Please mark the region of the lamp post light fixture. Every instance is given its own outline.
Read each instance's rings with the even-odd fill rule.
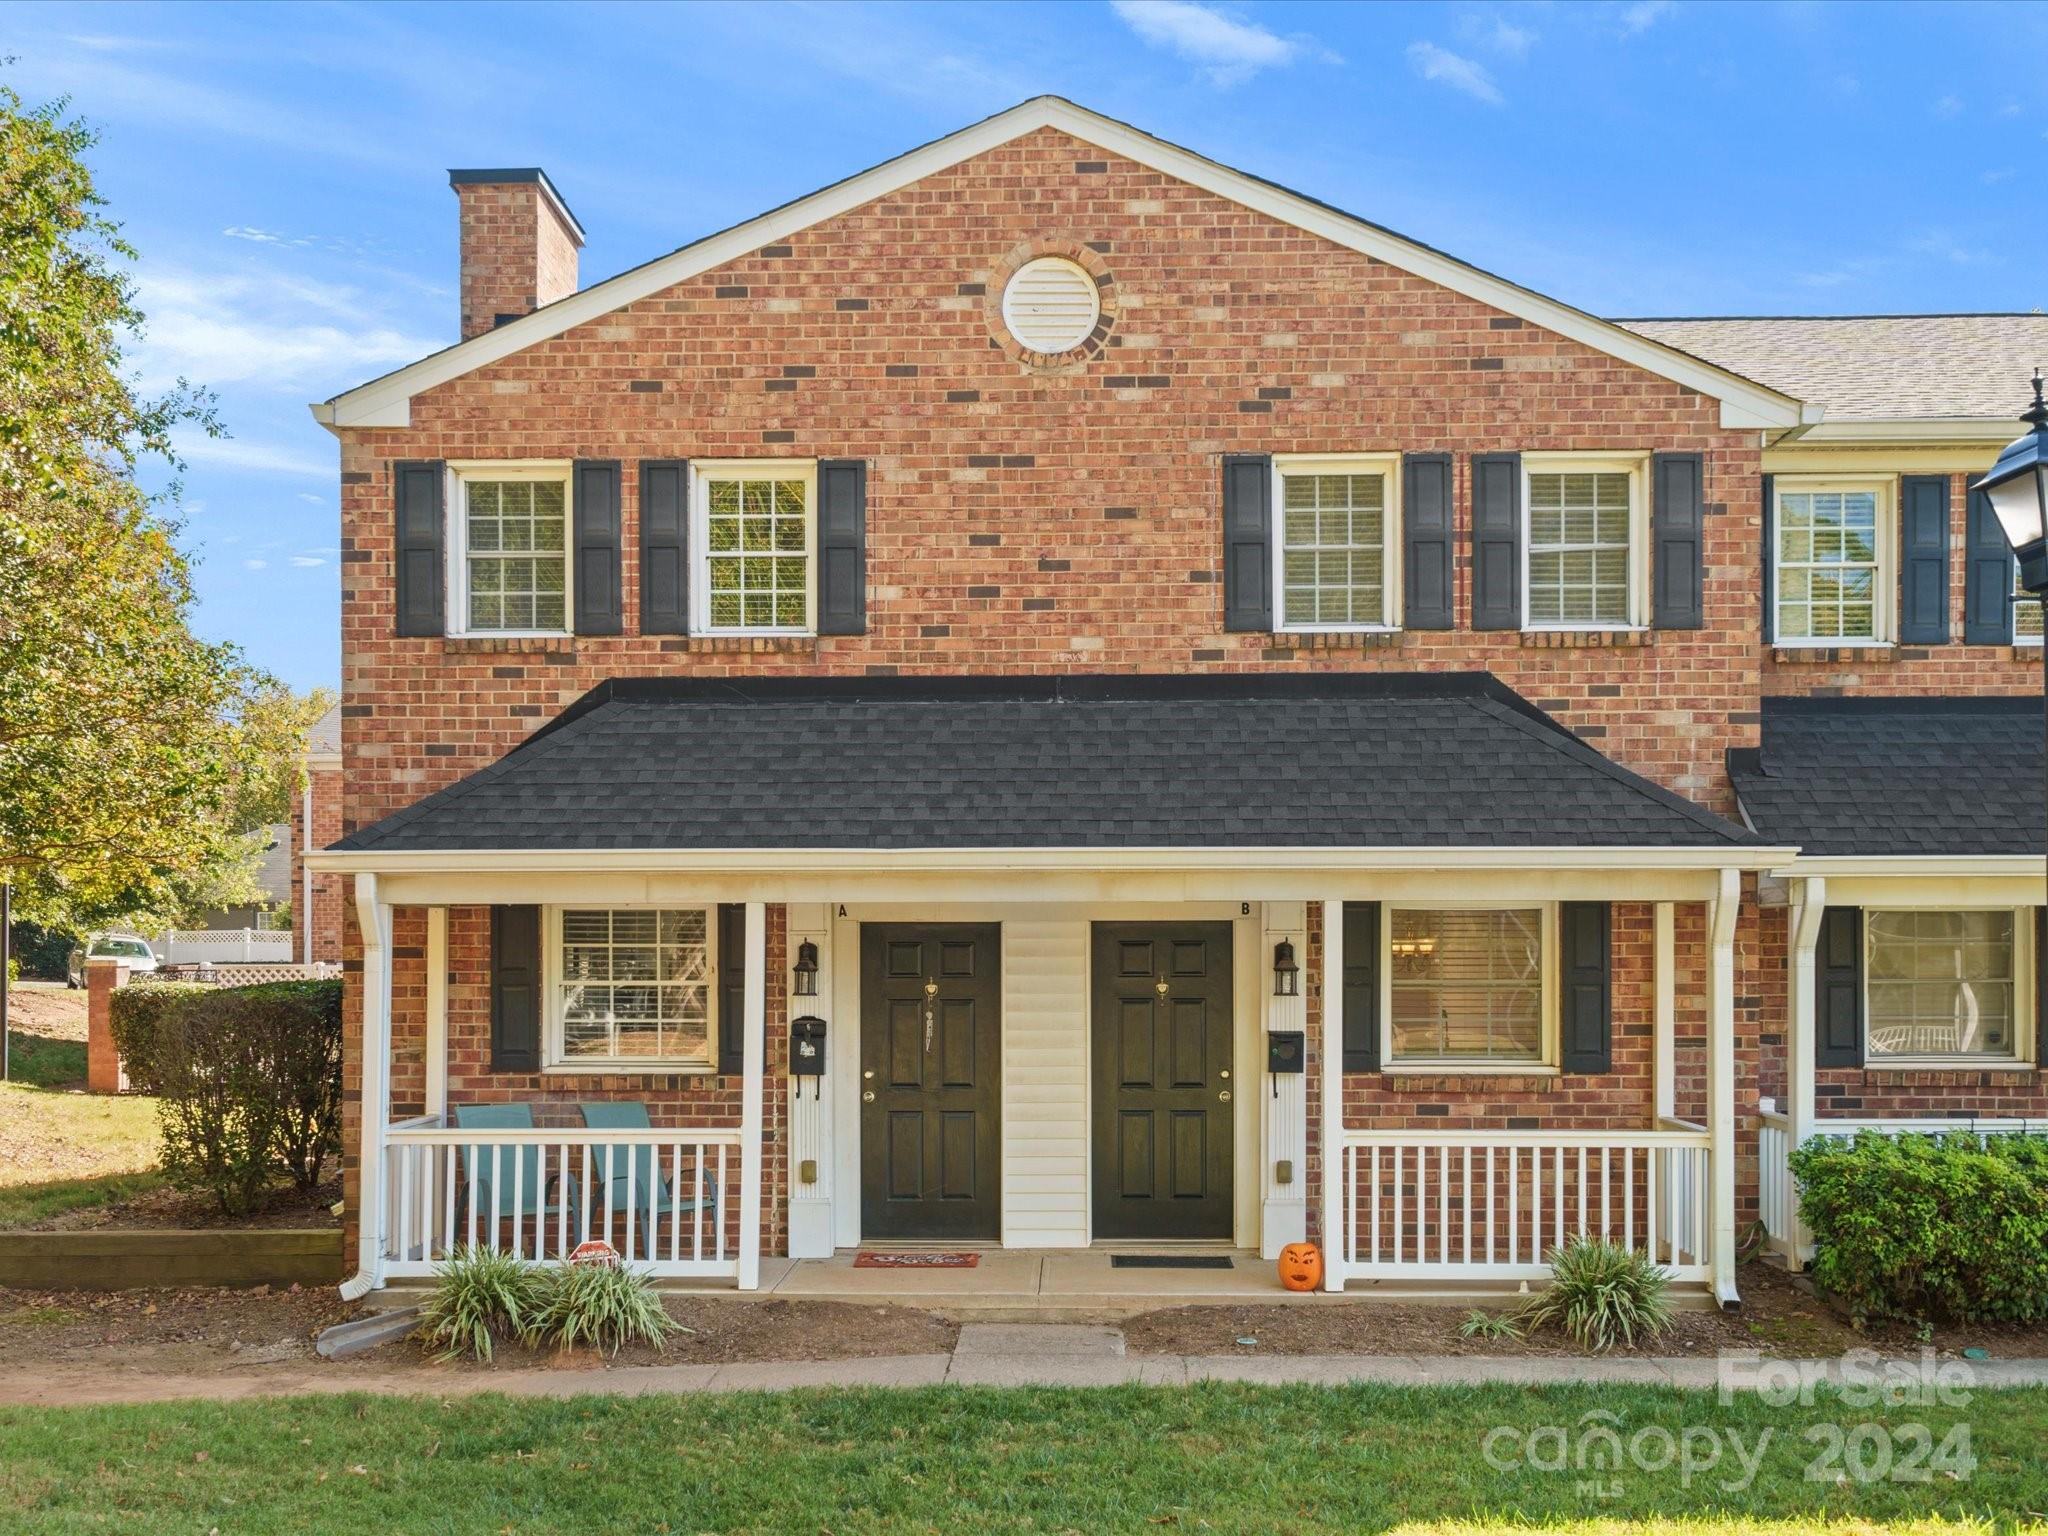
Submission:
[[[1296,962],[1294,948],[1290,940],[1282,939],[1275,945],[1273,959],[1274,985],[1274,997],[1292,997],[1297,995],[1299,968]]]
[[[2044,625],[2048,625],[2048,401],[2044,401],[2042,372],[2037,367],[2032,378],[2033,401],[2022,417],[2030,429],[2004,449],[1993,467],[1977,485],[1986,497],[2017,560],[2019,585],[2042,602]],[[2044,697],[2044,731],[2048,731],[2048,697]],[[2048,690],[2048,676],[2044,676],[2044,690]]]
[[[793,968],[794,994],[800,997],[814,997],[817,993],[817,980],[819,965],[817,946],[813,941],[805,940],[798,945],[797,958]]]

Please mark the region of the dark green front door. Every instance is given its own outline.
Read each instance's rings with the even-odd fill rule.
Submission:
[[[995,925],[864,925],[862,929],[861,1107],[862,1234],[865,1239],[993,1240],[999,1237],[1000,929]]]
[[[1230,1239],[1233,1234],[1232,926],[1228,923],[1098,924],[1093,929],[1092,1113],[1094,1236],[1098,1239]]]

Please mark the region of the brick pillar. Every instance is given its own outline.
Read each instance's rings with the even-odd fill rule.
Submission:
[[[112,960],[89,960],[84,964],[88,997],[87,1087],[91,1093],[119,1093],[127,1090],[128,1082],[114,1042],[111,1027],[111,1001],[114,991],[128,985],[131,970],[126,963]]]

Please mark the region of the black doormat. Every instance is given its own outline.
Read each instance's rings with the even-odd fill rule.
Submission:
[[[1228,1270],[1233,1268],[1233,1259],[1227,1255],[1116,1254],[1111,1256],[1112,1268],[1153,1269]]]

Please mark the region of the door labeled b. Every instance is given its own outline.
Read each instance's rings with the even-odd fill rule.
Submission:
[[[1093,1229],[1096,1239],[1230,1239],[1232,1235],[1232,1175],[1235,1084],[1232,1045],[1232,925],[1221,923],[1094,924],[1092,948],[1092,1149]]]

